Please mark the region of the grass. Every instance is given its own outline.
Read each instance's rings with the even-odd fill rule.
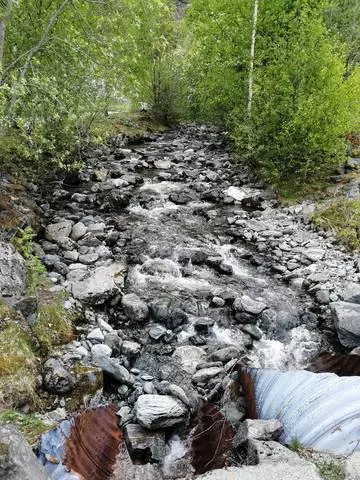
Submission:
[[[129,141],[138,141],[152,133],[166,130],[165,126],[156,122],[147,114],[142,112],[138,113],[127,111],[118,111],[117,113],[109,115],[108,117],[100,117],[95,119],[90,129],[90,134],[93,140],[102,143],[110,137],[115,135],[120,134],[129,139]]]
[[[64,294],[52,294],[43,292],[42,296],[39,299],[39,303],[37,315],[37,320],[32,327],[34,335],[35,335],[39,343],[41,352],[45,355],[52,347],[70,342],[74,337],[73,326],[76,319],[73,313],[69,312],[64,306],[64,302],[65,298]]]
[[[19,229],[16,236],[12,242],[15,247],[23,256],[25,260],[27,283],[27,291],[28,295],[34,295],[38,290],[51,285],[51,283],[47,275],[47,272],[45,267],[41,261],[34,253],[33,241],[37,236],[31,227],[27,227],[24,229]]]
[[[319,472],[321,476],[324,480],[345,480],[345,473],[343,468],[340,464],[333,460],[329,461],[323,461],[318,463],[317,465]]]
[[[299,439],[297,438],[293,438],[291,442],[288,447],[291,450],[297,453],[302,452],[304,448]]]
[[[347,199],[343,197],[336,199],[329,204],[317,210],[313,216],[313,221],[315,225],[323,229],[333,231],[341,242],[351,250],[358,250],[360,247],[360,199]]]
[[[39,437],[44,433],[50,430],[54,426],[46,424],[42,421],[34,414],[26,414],[22,413],[12,410],[6,410],[0,414],[0,423],[8,423],[15,424],[21,432],[22,432],[32,448],[36,447]]]
[[[318,199],[326,196],[327,191],[331,185],[330,179],[331,173],[326,173],[320,178],[318,177],[314,177],[305,181],[300,178],[291,177],[278,183],[275,188],[281,202],[287,204],[296,204],[308,198],[313,198]]]
[[[37,359],[32,349],[30,338],[15,321],[10,321],[0,332],[0,408],[12,408],[27,404],[34,404],[37,400],[36,390],[37,386],[38,364]]]

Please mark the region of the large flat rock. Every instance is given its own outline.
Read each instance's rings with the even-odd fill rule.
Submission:
[[[199,480],[321,480],[322,478],[317,471],[315,466],[308,462],[286,463],[270,464],[265,463],[255,466],[247,466],[240,468],[233,468],[218,470],[214,470],[203,475],[196,477]]]
[[[123,285],[125,268],[122,263],[115,263],[111,265],[99,267],[94,270],[86,277],[79,281],[75,281],[71,283],[71,290],[74,297],[75,298],[85,303],[95,305],[100,305],[117,294]]]
[[[183,403],[173,397],[166,395],[141,395],[138,399],[135,406],[136,417],[139,424],[145,428],[150,429],[157,429],[166,428],[184,422],[187,418],[187,409]]]

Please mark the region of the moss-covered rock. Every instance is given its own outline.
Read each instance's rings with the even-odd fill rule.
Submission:
[[[68,410],[75,411],[85,406],[95,394],[103,389],[103,372],[100,368],[93,366],[88,366],[81,364],[77,364],[74,369],[74,373],[76,378],[76,385],[70,396],[66,400],[66,406]]]

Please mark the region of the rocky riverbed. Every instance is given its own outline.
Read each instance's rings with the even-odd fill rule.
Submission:
[[[247,425],[245,404],[241,394],[234,395],[234,369],[237,364],[285,370],[304,369],[320,351],[349,351],[360,346],[360,269],[359,260],[345,251],[330,234],[314,230],[309,219],[314,206],[309,203],[288,207],[281,206],[272,191],[263,187],[250,170],[231,158],[231,149],[221,132],[209,127],[185,126],[174,131],[153,136],[143,143],[129,146],[117,142],[88,151],[84,171],[52,184],[36,199],[41,210],[44,233],[36,245],[37,254],[48,269],[52,292],[66,291],[65,309],[82,313],[76,328],[76,339],[49,353],[43,367],[42,389],[51,393],[58,420],[64,419],[78,392],[77,409],[115,402],[119,425],[123,427],[127,450],[128,478],[193,478],[187,426],[203,402],[214,403],[234,429],[254,441],[242,461],[234,461],[232,469],[205,474],[208,479],[255,478],[320,478],[315,466],[273,440],[279,439],[282,426],[255,419],[253,425]],[[2,247],[0,286],[2,295],[9,304],[19,306],[24,280],[21,263],[8,245]],[[238,463],[259,463],[260,467],[247,466],[238,471]]]

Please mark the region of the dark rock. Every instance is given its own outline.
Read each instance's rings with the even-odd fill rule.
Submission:
[[[165,435],[164,431],[158,431],[154,432],[146,429],[137,424],[127,424],[124,428],[124,433],[125,441],[131,457],[134,463],[140,462],[143,463],[161,463],[166,453]]]
[[[172,193],[171,195],[170,193],[169,199],[174,203],[178,205],[184,205],[191,201],[192,200],[190,196],[184,193]]]
[[[175,308],[170,314],[166,321],[166,326],[171,330],[173,330],[182,325],[188,322],[188,316],[183,310]]]
[[[25,317],[28,317],[36,313],[38,305],[38,301],[37,297],[33,296],[34,297],[27,297],[23,298],[14,305],[14,309],[21,312]]]
[[[207,258],[207,256],[206,252],[199,250],[192,253],[191,257],[191,261],[193,265],[201,265],[205,263]]]
[[[56,262],[54,265],[54,271],[65,277],[69,271],[69,269],[67,265],[65,263],[61,262]]]
[[[213,326],[215,322],[213,319],[206,317],[203,317],[199,318],[195,321],[194,326],[195,329],[198,333],[208,335],[209,331]]]
[[[165,297],[152,302],[151,303],[149,307],[151,317],[157,322],[162,324],[166,322],[168,317],[169,317],[169,312],[171,305],[171,300]]]

